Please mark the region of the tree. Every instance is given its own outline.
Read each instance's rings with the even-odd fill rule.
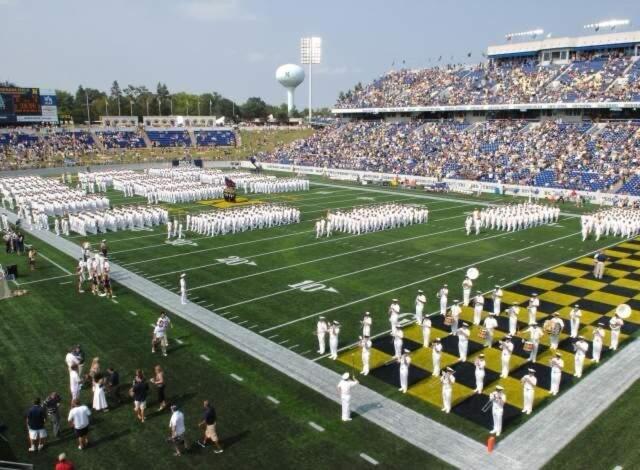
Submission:
[[[261,98],[257,97],[251,97],[241,106],[242,116],[247,119],[266,118],[268,113],[267,105]]]
[[[66,91],[62,90],[56,90],[57,106],[59,115],[63,115],[72,116],[75,104],[74,96]]]
[[[122,93],[119,85],[117,81],[118,80],[114,80],[110,92],[111,100],[111,104],[117,106],[118,114],[119,115],[121,115],[121,111],[120,100]]]

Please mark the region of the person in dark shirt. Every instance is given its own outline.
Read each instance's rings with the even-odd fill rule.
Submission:
[[[208,400],[205,400],[203,404],[203,415],[202,420],[199,424],[200,428],[204,428],[204,436],[202,441],[197,441],[200,446],[204,448],[209,440],[215,445],[214,453],[222,453],[223,449],[220,445],[216,430],[217,415],[213,406]]]
[[[41,450],[44,446],[47,435],[45,427],[46,415],[46,411],[41,405],[41,400],[37,397],[33,402],[32,406],[28,411],[26,421],[29,434],[30,447],[28,452],[33,452],[37,450]]]
[[[141,422],[145,422],[145,417],[146,401],[149,390],[149,386],[141,369],[137,369],[131,391],[134,401],[134,411],[137,417]]]
[[[120,385],[119,373],[110,366],[107,370],[107,390],[108,396],[119,404],[121,403],[121,399],[119,391]]]
[[[49,420],[52,424],[54,437],[58,437],[60,432],[60,419],[59,408],[61,403],[61,399],[60,395],[56,392],[52,392],[45,400],[43,404],[46,410],[47,416]]]

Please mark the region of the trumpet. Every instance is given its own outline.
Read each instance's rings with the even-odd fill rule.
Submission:
[[[484,414],[485,413],[491,408],[493,401],[493,400],[491,397],[487,402],[482,408],[481,410]]]

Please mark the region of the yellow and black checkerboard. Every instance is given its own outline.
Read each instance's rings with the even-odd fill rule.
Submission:
[[[620,335],[620,343],[624,342],[640,328],[640,238],[617,245],[604,252],[609,258],[603,279],[597,281],[592,273],[594,263],[592,257],[585,257],[542,273],[504,289],[503,307],[515,304],[522,306],[519,317],[525,321],[518,324],[519,331],[527,327],[528,314],[526,309],[531,293],[537,293],[540,300],[537,318],[540,325],[556,311],[566,321],[559,346],[565,365],[560,386],[561,392],[580,380],[573,377],[574,368],[573,339],[569,338],[569,312],[574,304],[578,303],[582,311],[580,334],[589,341],[589,350],[583,369],[595,366],[591,361],[591,340],[594,327],[601,321],[609,329],[609,321],[618,305],[625,303],[632,307],[632,315],[625,322]],[[441,315],[433,315],[431,339],[440,337],[443,348],[441,367],[451,366],[455,371],[456,382],[453,389],[453,412],[489,429],[492,429],[491,413],[482,413],[481,408],[488,400],[488,396],[498,384],[503,386],[507,395],[504,417],[505,426],[522,414],[523,396],[520,378],[527,373],[527,368],[535,368],[538,382],[535,392],[536,405],[550,396],[550,371],[549,362],[553,354],[549,349],[549,336],[545,334],[542,338],[536,364],[527,363],[529,354],[523,350],[524,335],[513,340],[515,348],[510,363],[510,377],[500,380],[501,358],[496,342],[508,334],[508,318],[503,314],[498,319],[498,327],[492,348],[484,348],[479,335],[479,327],[472,326],[467,362],[458,362],[458,338],[449,335],[450,328],[445,326]],[[413,324],[405,328],[404,348],[411,351],[412,365],[410,369],[408,393],[437,407],[442,408],[440,381],[432,375],[431,348],[423,348],[421,328]],[[393,359],[394,350],[391,337],[385,336],[373,341],[370,364],[370,375],[395,387],[399,388],[399,366]],[[485,353],[486,367],[484,394],[474,394],[475,378],[473,361],[479,353]],[[351,350],[340,354],[338,361],[361,368],[360,354]],[[461,316],[464,321],[472,324],[473,308],[465,307]],[[491,299],[485,299],[483,318],[494,308]],[[607,332],[602,358],[612,353],[608,348],[610,337]]]

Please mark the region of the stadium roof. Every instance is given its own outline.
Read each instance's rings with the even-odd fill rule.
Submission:
[[[622,32],[575,37],[547,38],[537,41],[520,42],[494,46],[489,46],[487,50],[487,56],[490,58],[496,58],[518,56],[533,56],[542,51],[549,50],[567,49],[574,50],[590,50],[608,48],[630,47],[640,43],[640,31],[629,31],[627,32]]]

